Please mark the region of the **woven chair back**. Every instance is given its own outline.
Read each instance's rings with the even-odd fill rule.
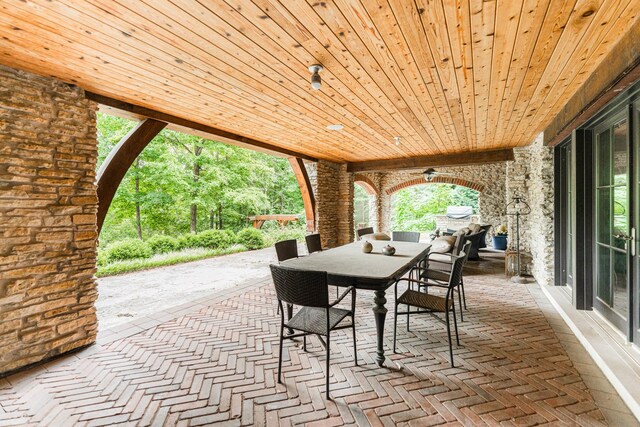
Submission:
[[[309,254],[316,252],[322,251],[321,240],[320,235],[317,233],[306,236],[305,238],[308,251]]]
[[[462,249],[461,253],[464,253],[464,262],[465,264],[468,259],[469,255],[472,244],[472,242],[470,241],[466,241]]]
[[[449,288],[450,290],[455,287],[459,285],[462,277],[464,264],[468,256],[468,252],[461,252],[458,256],[454,258],[449,281]]]
[[[392,241],[397,241],[419,243],[420,237],[420,233],[418,232],[396,231],[392,231]]]
[[[280,262],[293,258],[298,258],[298,251],[297,242],[294,238],[290,240],[279,241],[275,243],[275,247],[278,260]]]
[[[363,235],[372,234],[374,233],[374,231],[373,227],[365,227],[367,228],[362,228],[357,230],[357,234],[358,238],[362,237]]]
[[[327,279],[327,273],[314,271],[300,270],[274,265],[270,265],[273,282],[275,287],[278,300],[282,301],[286,303],[300,306],[325,308],[329,307],[329,303]]]

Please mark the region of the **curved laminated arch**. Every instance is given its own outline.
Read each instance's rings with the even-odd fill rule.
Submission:
[[[111,151],[101,166],[97,174],[97,195],[98,201],[97,222],[98,234],[100,232],[110,205],[121,182],[130,167],[138,156],[143,150],[153,139],[161,131],[167,126],[167,123],[148,118],[139,122]]]
[[[354,183],[357,183],[359,185],[370,195],[378,196],[379,193],[372,181],[367,177],[363,175],[359,174],[354,174]]]
[[[393,186],[385,191],[388,196],[400,190],[413,186],[427,184],[446,183],[466,187],[481,193],[484,191],[484,185],[470,181],[458,178],[436,176],[431,181],[427,181],[422,177],[409,180]]]
[[[315,231],[315,199],[309,177],[303,161],[301,158],[293,157],[289,157],[288,159],[300,188],[304,206],[306,219],[306,228],[309,233]]]

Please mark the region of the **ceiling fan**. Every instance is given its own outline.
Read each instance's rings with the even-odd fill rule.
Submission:
[[[443,176],[452,175],[454,174],[443,172],[439,172],[437,171],[433,168],[427,168],[423,173],[424,178],[427,182],[431,182],[434,178],[438,176]]]

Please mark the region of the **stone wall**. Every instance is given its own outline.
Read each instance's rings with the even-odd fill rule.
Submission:
[[[553,152],[551,148],[544,146],[542,133],[530,146],[514,149],[515,161],[507,164],[507,198],[510,202],[515,195],[522,196],[531,208],[531,214],[520,219],[521,249],[532,254],[533,259],[531,270],[538,283],[552,285],[553,281],[554,249],[553,207],[554,199]],[[515,249],[516,235],[515,217],[510,216],[508,221],[509,235],[509,246]]]
[[[353,175],[346,171],[346,166],[324,161],[320,161],[315,164],[306,164],[316,202],[316,229],[320,234],[323,247],[329,248],[348,243],[353,241],[354,237],[353,202]]]
[[[97,293],[94,277],[96,255],[95,242],[97,237],[96,220],[97,201],[95,183],[95,165],[97,154],[94,103],[85,100],[83,90],[54,80],[0,66],[0,189],[0,342],[0,374],[8,372],[94,342],[98,331],[94,303]]]

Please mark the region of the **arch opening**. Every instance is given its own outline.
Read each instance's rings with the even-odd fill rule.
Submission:
[[[424,233],[431,233],[438,229],[443,230],[460,228],[471,222],[479,222],[479,200],[480,192],[467,186],[445,183],[428,183],[423,181],[420,183],[407,186],[391,193],[390,223],[393,230],[412,231],[418,231]],[[470,218],[455,220],[446,216],[448,206],[470,206],[473,213]]]

